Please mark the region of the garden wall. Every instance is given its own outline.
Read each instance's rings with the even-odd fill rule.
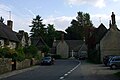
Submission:
[[[6,58],[2,59],[4,58],[0,58],[0,74],[12,71],[12,65],[11,62],[12,64],[12,59]]]

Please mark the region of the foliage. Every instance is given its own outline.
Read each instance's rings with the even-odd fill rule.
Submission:
[[[49,47],[52,47],[52,44],[54,39],[56,35],[56,32],[53,24],[48,24],[47,29],[46,38],[45,36],[45,41]]]
[[[25,47],[24,50],[26,57],[31,59],[32,58],[36,56],[38,52],[38,49],[33,45],[27,47]]]
[[[0,57],[2,57],[11,58],[12,56],[12,54],[16,53],[15,49],[11,49],[7,47],[3,48],[0,48]]]
[[[51,56],[55,59],[61,59],[61,55],[58,55],[56,54]]]
[[[49,48],[46,44],[45,46],[42,46],[42,50],[41,51],[46,54],[49,52]]]
[[[116,75],[118,77],[120,77],[120,72],[115,73],[113,74]]]
[[[25,59],[25,55],[23,49],[24,48],[18,48],[17,51],[17,53],[13,55],[13,59],[17,60],[18,61],[23,61]]]
[[[88,54],[89,61],[93,63],[98,63],[96,64],[100,63],[100,55],[97,50],[92,50],[88,52],[89,56]]]
[[[40,19],[42,18],[38,15],[37,14],[36,18],[33,19],[32,24],[31,26],[28,26],[32,28],[31,31],[31,36],[34,37],[40,37],[44,38],[45,34],[46,33],[45,24],[42,23],[43,19]]]
[[[86,29],[90,27],[93,27],[93,25],[91,21],[90,20],[90,15],[87,13],[80,12],[76,13],[78,14],[76,18],[76,21],[74,18],[71,22],[71,26],[70,26],[65,30],[67,33],[67,39],[76,40],[83,40],[86,34],[84,33],[86,33]]]

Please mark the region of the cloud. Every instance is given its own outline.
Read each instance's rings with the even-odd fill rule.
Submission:
[[[17,31],[21,29],[26,31],[29,32],[30,30],[29,26],[31,22],[29,21],[31,21],[30,18],[23,18],[13,13],[11,13],[11,15],[12,19],[11,19],[13,22],[13,30],[19,32]],[[9,5],[0,4],[0,18],[2,16],[4,19],[4,23],[7,24],[7,20],[9,19],[9,11],[13,12],[12,11],[13,6],[9,6],[11,5],[7,6]]]
[[[114,0],[112,1],[117,2],[119,0]]]
[[[71,21],[72,21],[72,19],[76,18],[74,17],[70,17],[66,16],[56,17],[51,16],[47,18],[42,21],[46,24],[54,24],[55,25],[55,29],[60,30],[64,30],[69,26]]]
[[[35,14],[32,10],[25,8],[33,17],[37,16]]]
[[[70,6],[75,5],[81,5],[85,4],[88,5],[86,4],[92,5],[96,7],[101,8],[105,7],[105,0],[67,0],[67,1]]]

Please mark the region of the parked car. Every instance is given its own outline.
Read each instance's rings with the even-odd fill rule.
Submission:
[[[114,55],[108,55],[103,57],[103,63],[106,65],[104,66],[109,66],[107,65],[108,63],[110,58],[116,56]]]
[[[113,57],[112,57],[109,59],[108,66],[112,69],[120,68],[120,56],[115,56]]]
[[[44,57],[41,62],[41,65],[50,65],[54,64],[54,59],[51,57]]]

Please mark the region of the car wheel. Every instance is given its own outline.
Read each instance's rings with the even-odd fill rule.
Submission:
[[[111,65],[111,69],[116,69],[117,66],[115,65]]]

